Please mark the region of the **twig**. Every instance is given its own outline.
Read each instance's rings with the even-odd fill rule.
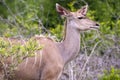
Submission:
[[[78,79],[82,80],[82,74],[85,69],[86,66],[89,60],[93,54],[95,50],[95,49],[97,46],[101,41],[98,41],[94,46],[90,54],[90,55],[86,61],[82,69],[80,74],[80,78]]]
[[[0,61],[0,62],[2,66],[2,68],[4,72],[4,79],[8,79],[7,69],[5,68],[7,68],[5,64],[3,63],[5,62]]]
[[[21,29],[19,23],[15,22],[17,21],[17,18],[14,14],[10,8],[7,4],[5,0],[2,0],[2,2],[6,7],[12,17],[13,17],[14,23],[16,26],[17,27],[18,27],[20,31],[18,31],[18,34],[21,35],[20,30],[21,32]],[[23,40],[23,36],[19,36],[22,38]]]

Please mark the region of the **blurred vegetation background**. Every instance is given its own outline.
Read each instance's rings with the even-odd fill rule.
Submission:
[[[91,51],[96,43],[100,41],[102,41],[98,45],[94,51],[95,55],[103,56],[106,55],[113,58],[114,57],[117,62],[120,58],[120,6],[120,0],[74,0],[0,0],[0,36],[2,37],[6,37],[25,38],[29,38],[37,34],[51,35],[57,37],[57,39],[59,42],[62,38],[62,32],[64,23],[64,19],[62,19],[56,11],[56,9],[55,4],[58,3],[68,9],[68,10],[75,11],[83,6],[87,4],[89,5],[89,8],[87,16],[93,20],[94,20],[100,23],[100,30],[96,32],[97,31],[89,31],[85,33],[83,32],[81,32],[81,54],[85,53],[86,54],[89,56]],[[120,68],[120,62],[118,62],[118,65],[110,65],[109,68],[111,68],[111,66],[113,66],[118,69]],[[103,80],[114,80],[112,79],[104,79],[100,78]],[[74,65],[74,62],[71,64]],[[115,80],[119,80],[120,78],[118,79]],[[77,80],[76,79],[73,79],[73,80]],[[81,79],[77,79],[78,80],[80,80]],[[88,79],[83,79],[86,80]]]

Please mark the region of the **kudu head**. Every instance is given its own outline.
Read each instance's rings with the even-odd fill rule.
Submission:
[[[65,17],[66,17],[67,21],[72,22],[70,24],[74,26],[72,27],[76,27],[74,28],[80,31],[82,31],[94,29],[98,29],[99,28],[99,24],[93,21],[86,17],[87,9],[88,9],[88,5],[82,7],[82,8],[75,12],[71,12],[63,7],[56,3],[56,9],[59,14]]]

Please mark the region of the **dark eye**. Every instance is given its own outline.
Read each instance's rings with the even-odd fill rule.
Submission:
[[[78,17],[78,19],[83,19],[83,17]]]

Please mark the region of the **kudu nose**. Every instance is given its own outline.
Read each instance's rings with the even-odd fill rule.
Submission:
[[[100,26],[97,22],[96,25],[96,26]]]

